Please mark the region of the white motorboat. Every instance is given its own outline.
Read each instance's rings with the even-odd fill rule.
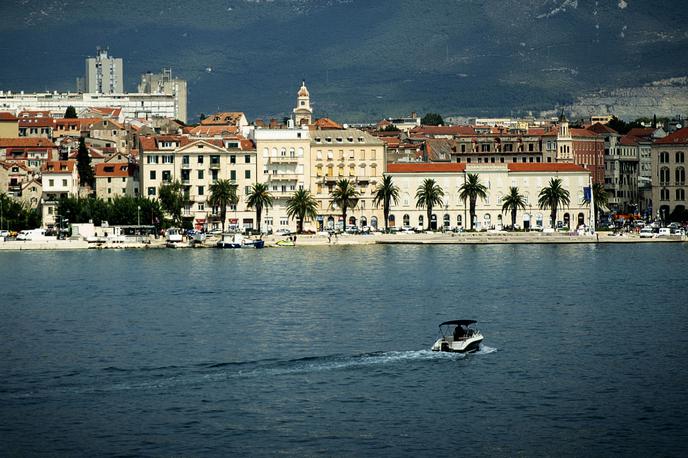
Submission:
[[[473,329],[468,327],[477,322],[474,320],[452,320],[441,323],[439,326],[441,337],[432,345],[432,351],[467,353],[478,351],[483,338],[482,333],[478,330]]]

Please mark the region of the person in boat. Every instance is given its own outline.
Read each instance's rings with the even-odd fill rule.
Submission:
[[[466,335],[466,331],[462,325],[457,325],[454,331],[453,335],[453,339],[455,340],[459,340],[463,339]]]

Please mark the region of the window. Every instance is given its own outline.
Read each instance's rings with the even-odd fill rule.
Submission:
[[[680,188],[678,189],[676,189],[675,193],[676,199],[674,200],[680,201],[684,201],[685,199],[685,190]]]
[[[198,155],[197,158],[197,163],[199,164],[203,164],[204,162],[204,156],[202,155]]]
[[[660,170],[660,183],[663,184],[668,184],[669,182],[670,176],[670,172],[668,167],[662,167]]]
[[[54,179],[49,179],[48,182],[49,180],[49,185],[50,187],[54,187]]]
[[[198,186],[197,189],[197,193],[199,196],[203,196],[204,194],[204,186]]]
[[[490,152],[490,145],[488,144],[481,144],[481,152]]]
[[[184,155],[182,158],[182,164],[184,165],[188,165],[190,163],[189,156],[190,155]]]
[[[249,155],[245,155],[245,163],[251,163],[251,156]]]
[[[250,179],[251,177],[251,171],[249,170],[245,170],[245,177],[246,179]]]
[[[162,174],[162,180],[166,182],[172,181],[171,180],[171,172],[169,171],[163,171]]]
[[[108,183],[111,183],[111,177],[108,177],[107,180]]]
[[[156,178],[156,172],[155,170],[151,170],[149,173],[149,177],[151,180],[155,180]]]
[[[410,217],[408,214],[404,214],[403,217],[403,226],[406,227],[410,226]]]
[[[675,176],[676,184],[679,185],[684,185],[685,183],[685,171],[684,167],[678,167],[675,171]]]
[[[198,170],[197,173],[198,179],[200,180],[204,179],[204,170]]]
[[[676,152],[675,159],[676,157],[676,163],[684,163],[684,152],[679,152]]]
[[[155,196],[156,194],[156,188],[154,187],[148,187],[148,188],[147,192],[148,196]]]
[[[172,164],[174,161],[174,156],[172,155],[163,155],[162,158],[162,163],[165,164]]]
[[[317,151],[316,152],[316,159],[318,160],[322,160],[322,152],[323,151],[319,150]]]
[[[150,164],[157,164],[158,162],[158,156],[156,155],[149,155],[151,156],[147,156],[147,163]]]
[[[245,195],[247,195],[247,196],[251,194],[251,186],[245,186]]]
[[[204,203],[198,203],[197,206],[198,204],[198,209],[199,211],[203,211],[205,210],[205,206]]]
[[[230,155],[230,164],[236,164],[236,155]]]
[[[669,161],[669,153],[665,151],[663,152],[661,152],[659,156],[660,161],[658,162],[663,163],[668,163]]]

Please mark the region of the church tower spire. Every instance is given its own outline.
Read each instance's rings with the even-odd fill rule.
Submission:
[[[297,104],[293,111],[296,125],[299,126],[312,124],[312,109],[310,105],[310,95],[305,83],[304,79],[300,88],[297,94]]]

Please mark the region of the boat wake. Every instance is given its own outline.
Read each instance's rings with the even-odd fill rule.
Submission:
[[[168,390],[183,386],[222,383],[235,380],[319,373],[330,371],[356,370],[366,368],[383,373],[388,370],[396,372],[399,365],[403,365],[462,360],[470,355],[456,353],[436,352],[429,350],[416,350],[414,351],[396,351],[365,353],[356,355],[335,355],[308,357],[287,360],[271,359],[252,361],[205,363],[188,366],[176,366],[129,368],[105,367],[98,374],[80,373],[78,381],[71,377],[54,377],[44,380],[43,386],[29,392],[23,389],[0,391],[0,398],[35,398],[77,394],[97,394],[112,393],[131,390]],[[480,350],[472,355],[481,355],[495,352],[495,348],[482,346]]]

